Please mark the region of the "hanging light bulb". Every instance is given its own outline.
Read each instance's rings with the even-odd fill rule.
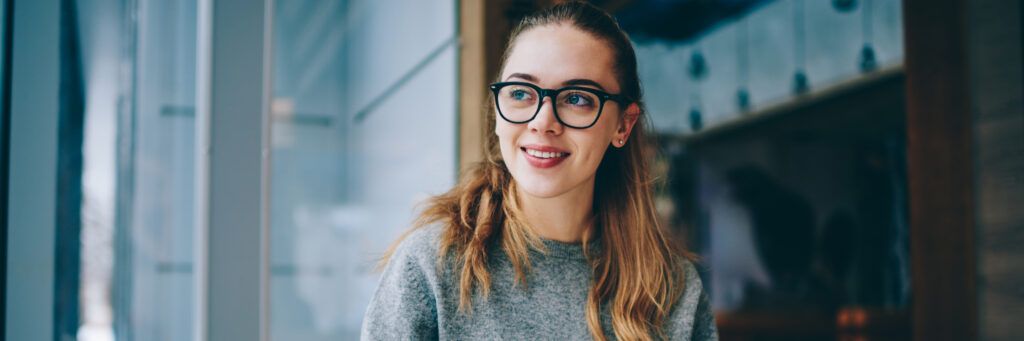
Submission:
[[[859,65],[861,72],[869,72],[874,70],[877,66],[877,62],[875,52],[872,45],[873,33],[871,24],[872,16],[871,0],[864,0],[864,5],[862,11],[862,32],[864,43],[860,52],[860,58]]]
[[[750,95],[747,87],[748,79],[749,56],[748,55],[748,25],[745,17],[740,19],[737,25],[737,82],[736,103],[740,111],[745,113],[749,111],[750,107]]]
[[[701,130],[703,127],[703,123],[701,111],[697,105],[692,105],[689,114],[689,118],[691,130],[695,132]]]
[[[695,83],[692,104],[689,113],[689,122],[692,131],[696,132],[703,128],[703,120],[701,108],[700,82],[709,74],[709,68],[706,60],[698,45],[691,54],[687,69],[689,77]]]
[[[695,49],[691,54],[689,63],[688,68],[689,75],[693,80],[698,81],[702,80],[706,77],[709,72],[707,62],[701,51],[699,49]]]
[[[833,8],[840,12],[849,12],[856,8],[857,4],[857,0],[833,0],[832,2]]]
[[[796,67],[793,80],[793,92],[796,94],[803,94],[809,90],[809,82],[804,69],[805,64],[804,47],[804,25],[803,0],[796,0],[793,2],[794,26],[794,55]]]

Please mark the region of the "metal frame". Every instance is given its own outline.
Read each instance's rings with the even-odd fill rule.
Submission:
[[[5,338],[9,340],[49,340],[54,338],[54,275],[56,230],[57,158],[60,62],[59,55],[61,0],[17,0],[13,5],[12,47],[10,95],[10,178],[8,190],[12,198],[5,209],[9,215],[6,302],[6,311],[15,313],[5,315]]]
[[[242,0],[200,0],[198,4],[197,89],[196,197],[195,252],[196,307],[195,340],[267,340],[269,336],[269,268],[269,209],[268,192],[270,175],[269,110],[271,91],[271,49],[273,0],[263,0],[261,6]]]
[[[0,207],[5,208],[0,210],[0,243],[3,247],[0,251],[0,335],[6,335],[6,316],[7,260],[8,212],[7,208],[9,196],[8,188],[9,172],[10,118],[11,114],[10,109],[11,98],[10,93],[11,69],[11,32],[12,24],[11,5],[14,0],[2,0],[0,4],[0,41]]]

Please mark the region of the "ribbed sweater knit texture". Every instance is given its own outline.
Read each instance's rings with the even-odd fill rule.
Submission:
[[[531,268],[526,277],[526,285],[516,283],[514,268],[504,253],[497,246],[488,249],[491,289],[486,299],[476,290],[469,313],[459,311],[459,278],[452,256],[448,263],[438,266],[438,250],[442,226],[428,226],[415,231],[400,243],[385,269],[364,318],[361,335],[364,340],[592,340],[584,312],[593,276],[582,245],[544,240],[545,251],[530,250]],[[672,340],[717,340],[717,329],[700,279],[693,265],[687,261],[684,293],[674,307],[664,326],[665,335]],[[608,310],[602,309],[602,327],[608,340],[615,339]],[[601,248],[598,242],[590,244],[592,248]]]

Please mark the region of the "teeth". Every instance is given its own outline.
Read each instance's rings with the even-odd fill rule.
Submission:
[[[543,152],[535,150],[530,149],[526,149],[526,151],[529,155],[540,158],[557,158],[564,157],[567,153],[557,152]]]

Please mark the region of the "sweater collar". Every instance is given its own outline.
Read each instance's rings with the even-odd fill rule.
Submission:
[[[547,257],[576,260],[587,260],[584,250],[584,242],[569,243],[546,239],[541,239],[545,249],[544,251],[532,249],[530,250]],[[602,244],[599,238],[592,238],[587,246],[587,252],[593,257],[599,255],[602,249]]]

